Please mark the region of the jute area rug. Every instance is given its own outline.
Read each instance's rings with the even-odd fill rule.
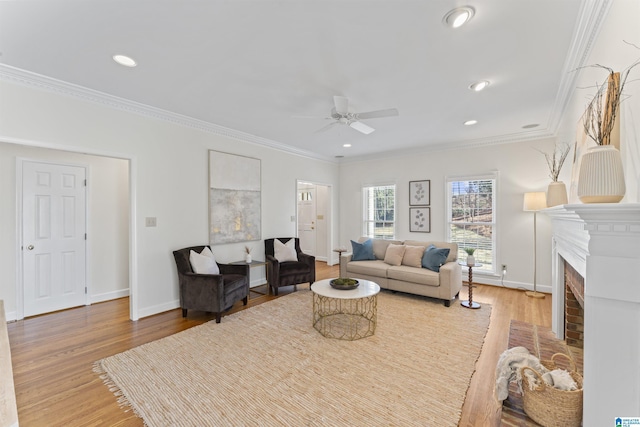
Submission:
[[[129,406],[150,426],[457,426],[466,392],[489,325],[491,306],[484,304],[480,310],[465,309],[456,301],[449,307],[430,299],[382,291],[378,297],[378,321],[375,335],[356,341],[344,341],[322,337],[312,326],[312,295],[310,290],[301,290],[289,295],[225,317],[220,324],[210,322],[96,362],[96,370],[124,404]]]

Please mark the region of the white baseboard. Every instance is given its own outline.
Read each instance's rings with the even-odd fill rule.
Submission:
[[[534,290],[533,284],[529,283],[512,281],[506,280],[501,280],[499,276],[495,277],[487,276],[483,276],[474,274],[474,284],[483,284],[508,288],[513,289],[532,291]],[[551,285],[541,284],[537,284],[535,289],[539,292],[551,294],[552,290]],[[467,277],[465,273],[463,273],[463,281],[467,281]]]
[[[139,308],[138,312],[139,318],[142,318],[150,316],[175,309],[180,307],[180,303],[178,299],[170,302],[149,307],[143,308]]]
[[[123,289],[100,294],[91,295],[90,300],[90,304],[92,304],[111,300],[125,297],[129,296],[129,288],[125,288],[127,289]]]

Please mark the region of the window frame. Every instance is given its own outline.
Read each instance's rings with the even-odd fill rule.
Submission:
[[[361,189],[362,199],[361,197],[362,209],[362,236],[373,238],[379,238],[387,240],[394,240],[396,236],[397,226],[397,186],[395,182],[384,182],[386,183],[367,184],[363,184]],[[368,216],[369,213],[368,208],[369,204],[367,195],[372,188],[393,187],[393,207],[392,236],[375,236],[375,219],[369,219]],[[374,235],[369,235],[369,224],[374,223],[373,227]]]
[[[492,223],[481,222],[477,224],[491,225],[492,229],[491,243],[492,251],[492,260],[491,268],[487,268],[486,263],[482,267],[474,268],[474,272],[482,274],[493,275],[498,276],[498,269],[499,251],[497,246],[499,231],[498,213],[499,199],[499,171],[491,171],[493,172],[465,175],[449,176],[445,177],[445,191],[447,208],[445,218],[445,234],[447,242],[452,242],[451,227],[452,222],[451,219],[453,206],[452,201],[451,182],[493,180],[492,197]],[[458,256],[463,251],[459,245],[459,251]],[[473,223],[463,223],[466,224],[475,224]],[[463,265],[463,268],[468,268]]]

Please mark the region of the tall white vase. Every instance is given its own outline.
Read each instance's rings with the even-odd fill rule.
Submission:
[[[565,184],[561,181],[556,181],[549,184],[547,192],[547,206],[550,207],[559,205],[563,205],[568,203],[567,193]]]
[[[589,148],[582,158],[579,176],[577,194],[580,200],[584,203],[616,203],[622,200],[625,194],[626,189],[622,164],[620,153],[616,148],[610,145],[604,145]]]

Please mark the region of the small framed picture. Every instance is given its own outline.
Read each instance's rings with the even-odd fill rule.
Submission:
[[[430,233],[430,207],[416,207],[414,208],[409,208],[410,218],[409,225],[410,223],[410,232],[419,232]]]
[[[430,180],[423,180],[419,181],[409,181],[409,206],[430,206]]]

